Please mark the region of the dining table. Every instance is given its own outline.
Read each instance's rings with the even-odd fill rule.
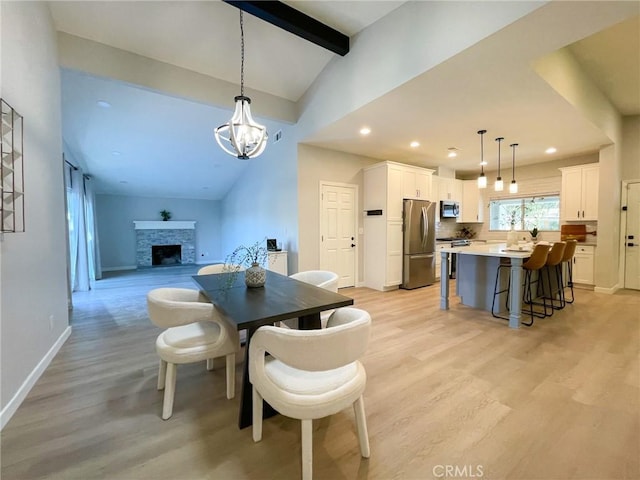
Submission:
[[[320,312],[351,305],[355,302],[352,298],[267,270],[265,284],[261,287],[249,287],[245,285],[244,272],[229,272],[205,275],[196,275],[192,277],[202,292],[215,306],[239,331],[246,330],[245,355],[241,387],[240,405],[238,423],[240,429],[252,425],[252,388],[249,377],[249,347],[252,335],[262,326],[275,324],[280,321],[297,318],[299,329],[321,329]],[[276,413],[265,401],[264,416],[268,417]]]

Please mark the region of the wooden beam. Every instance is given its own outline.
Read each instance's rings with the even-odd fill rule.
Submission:
[[[309,16],[279,1],[223,0],[225,2],[285,30],[342,56],[346,55],[349,51],[349,37]]]

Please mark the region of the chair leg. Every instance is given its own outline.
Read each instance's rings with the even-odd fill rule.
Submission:
[[[166,420],[172,416],[173,407],[176,381],[177,365],[172,363],[167,363],[165,393],[164,392],[163,411],[162,416],[163,420]]]
[[[367,427],[363,398],[361,395],[354,404],[354,410],[361,453],[362,457],[366,458],[370,458],[370,450]]]
[[[571,300],[566,300],[566,303],[570,303],[570,304],[574,303],[575,298],[574,297],[574,293],[572,275],[572,261],[571,259],[568,263],[567,267],[568,278],[567,285],[570,289],[571,293]]]
[[[163,390],[165,387],[165,380],[166,374],[167,362],[161,359],[159,361],[158,377],[157,388],[159,390]]]
[[[206,360],[206,368],[208,371],[212,371],[214,368],[214,359],[212,358],[210,358]]]
[[[262,438],[263,407],[263,400],[257,389],[254,387],[252,387],[252,406],[253,424],[252,422],[253,438],[254,442],[259,442]]]
[[[312,419],[301,420],[302,442],[302,480],[312,480]]]
[[[235,392],[235,354],[233,353],[226,356],[226,381],[227,395],[227,399],[231,399],[234,398]]]

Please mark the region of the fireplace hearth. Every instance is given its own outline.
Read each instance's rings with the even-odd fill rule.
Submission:
[[[152,245],[152,266],[180,265],[182,263],[181,252],[181,245]]]

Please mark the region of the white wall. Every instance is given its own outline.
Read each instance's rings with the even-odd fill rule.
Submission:
[[[56,37],[47,4],[38,2],[0,2],[2,54],[2,97],[24,116],[25,233],[5,234],[0,245],[2,253],[1,280],[2,290],[0,294],[2,317],[0,381],[1,388],[2,426],[7,421],[69,333],[69,318],[67,308],[66,245],[60,107],[60,81],[57,63]]]
[[[623,117],[623,130],[622,151],[623,165],[622,180],[636,180],[640,179],[640,115]]]
[[[100,253],[103,270],[109,270],[136,267],[136,236],[133,220],[161,220],[159,212],[166,209],[172,213],[171,220],[196,220],[196,263],[208,263],[225,260],[221,253],[220,210],[221,203],[217,201],[188,199],[154,198],[100,194],[96,196],[96,204]]]
[[[359,198],[358,203],[359,213],[358,217],[359,227],[363,226],[363,218],[362,214],[364,189],[362,168],[380,162],[376,159],[304,145],[298,145],[298,187],[299,209],[298,215],[299,229],[299,271],[319,268],[320,232],[320,210],[319,189],[320,181],[340,182],[358,185]],[[360,246],[356,282],[364,282],[364,260],[363,235],[358,235],[357,241]]]
[[[282,243],[282,248],[288,251],[288,266],[290,272],[297,271],[298,230],[297,167],[296,141],[291,134],[291,128],[282,128],[282,140],[275,144],[270,142],[262,156],[249,160],[250,166],[231,188],[222,203],[221,218],[221,228],[223,239],[221,248],[224,256],[230,254],[239,244],[250,244],[269,238],[275,238]]]

